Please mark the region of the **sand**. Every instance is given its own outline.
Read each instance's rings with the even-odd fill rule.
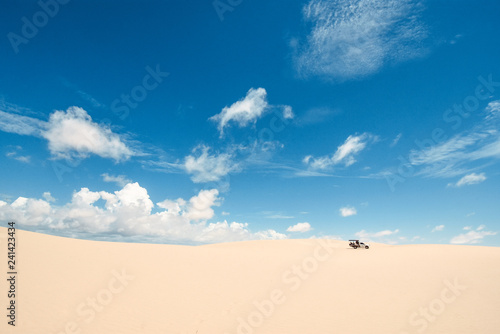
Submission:
[[[370,250],[349,248],[347,241],[327,240],[300,240],[254,241],[197,246],[134,244],[88,241],[57,237],[17,230],[16,327],[8,325],[8,290],[6,228],[0,228],[0,267],[2,271],[0,298],[2,312],[0,333],[46,334],[75,333],[87,334],[114,333],[202,334],[265,333],[281,334],[350,333],[445,333],[450,334],[465,333],[500,334],[500,248],[492,247],[444,245],[411,245],[395,246],[372,244]]]

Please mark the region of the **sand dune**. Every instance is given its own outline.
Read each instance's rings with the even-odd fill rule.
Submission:
[[[500,334],[500,248],[472,246],[420,245],[393,246],[374,244],[370,250],[354,250],[347,247],[347,242],[328,240],[299,240],[257,241],[197,246],[158,245],[97,242],[56,237],[17,230],[18,273],[16,291],[16,327],[7,325],[8,281],[2,278],[0,289],[0,300],[4,314],[0,326],[0,333],[47,334],[74,333],[90,334],[111,333],[211,334],[256,333],[290,334],[341,333],[482,333]],[[0,227],[1,267],[6,277],[6,229]]]

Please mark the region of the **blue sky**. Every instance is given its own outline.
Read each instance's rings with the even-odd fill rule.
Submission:
[[[500,4],[496,1],[387,1],[380,4],[365,0],[243,1],[92,1],[42,0],[37,3],[7,1],[3,7],[0,79],[0,220],[15,220],[19,228],[57,235],[100,240],[193,244],[243,240],[324,237],[394,243],[443,243],[500,246],[500,174],[500,44],[498,40]]]

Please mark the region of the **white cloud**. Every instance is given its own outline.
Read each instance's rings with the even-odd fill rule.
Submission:
[[[240,127],[245,127],[251,124],[255,124],[268,110],[275,109],[281,109],[283,114],[278,114],[280,118],[282,118],[283,123],[287,124],[288,120],[293,119],[295,116],[291,106],[285,105],[270,105],[267,100],[267,91],[263,88],[250,88],[245,97],[229,106],[224,107],[220,113],[209,118],[209,120],[214,121],[218,123],[218,129],[222,138],[224,134],[224,128],[229,127],[231,123],[235,123]]]
[[[17,154],[19,153],[15,151],[11,151],[6,153],[6,157],[11,158],[24,163],[28,163],[31,161],[31,157],[29,156],[24,156]]]
[[[20,197],[11,204],[0,201],[0,220],[15,220],[18,224],[42,232],[50,231],[59,235],[80,236],[97,235],[105,240],[118,236],[126,240],[140,240],[147,237],[149,241],[160,242],[201,243],[249,240],[258,239],[282,239],[286,236],[273,230],[251,232],[246,223],[208,222],[214,215],[213,207],[219,205],[218,189],[214,189],[201,191],[190,199],[165,200],[155,205],[146,190],[137,183],[129,183],[120,190],[113,193],[102,191],[92,191],[87,188],[82,188],[74,193],[70,202],[62,206],[53,206],[46,200]]]
[[[52,196],[50,192],[44,192],[42,196],[43,196],[44,199],[48,202],[55,202],[55,198]]]
[[[49,116],[48,129],[43,133],[43,137],[49,141],[49,149],[55,157],[69,159],[74,157],[81,158],[87,157],[91,154],[95,154],[101,157],[113,159],[117,161],[126,160],[135,154],[122,140],[117,134],[113,133],[110,129],[93,122],[91,118],[84,109],[77,107],[69,107],[66,112],[62,111],[56,111]]]
[[[479,174],[473,173],[472,173],[462,177],[456,184],[449,184],[449,186],[452,186],[461,187],[465,185],[472,185],[480,183],[485,181],[487,178],[484,173]]]
[[[412,165],[417,167],[421,165],[422,169],[416,171],[416,175],[422,175],[428,177],[445,177],[443,178],[456,177],[468,173],[477,168],[474,164],[481,160],[490,159],[496,159],[500,158],[500,131],[498,131],[500,116],[500,112],[496,110],[500,107],[500,101],[495,101],[489,103],[486,109],[486,117],[474,127],[470,130],[461,132],[448,139],[444,135],[445,139],[437,143],[429,139],[421,141],[427,146],[411,150],[409,154],[409,160]],[[420,144],[417,146],[424,146],[424,144]]]
[[[288,227],[287,230],[289,232],[298,232],[303,233],[307,232],[311,230],[311,225],[307,222],[303,222],[305,223],[298,223],[295,225]]]
[[[46,219],[50,219],[52,212],[50,204],[46,201],[39,199],[32,199],[23,197],[19,197],[10,205],[4,205],[0,207],[0,212],[4,212],[5,208],[10,214],[3,215],[2,220],[19,222],[23,223],[28,226],[32,225],[36,225],[43,222]]]
[[[398,63],[422,55],[424,51],[420,44],[426,36],[426,30],[418,18],[420,3],[407,0],[374,1],[368,0],[312,0],[302,8],[305,21],[311,24],[311,30],[304,45],[296,43],[296,66],[299,73],[306,76],[311,75],[316,75],[343,80],[365,76],[376,72],[387,63]]]
[[[500,117],[500,100],[496,100],[489,103],[486,108],[487,116],[486,114],[486,119],[489,120]]]
[[[377,232],[368,232],[364,230],[355,233],[355,236],[366,241],[372,242],[376,241],[378,242],[382,242],[392,244],[397,243],[393,240],[387,239],[386,237],[392,236],[398,233],[399,233],[399,229],[395,229],[394,231],[388,230],[384,230]]]
[[[346,217],[356,215],[357,213],[356,209],[353,207],[343,207],[339,209],[339,212],[342,217]]]
[[[314,170],[324,170],[336,165],[342,164],[348,167],[356,162],[355,156],[365,149],[369,143],[377,140],[377,137],[367,133],[364,133],[360,135],[350,135],[343,144],[339,146],[334,154],[330,156],[326,156],[315,158],[311,155],[307,156],[302,161]]]
[[[255,238],[262,240],[282,240],[287,238],[287,236],[286,235],[275,231],[276,230],[269,229],[267,230],[259,231],[255,233],[254,232]]]
[[[251,88],[244,98],[234,103],[229,107],[224,107],[220,113],[211,117],[210,120],[216,121],[218,124],[218,128],[222,137],[224,130],[228,123],[232,121],[237,123],[239,127],[244,127],[251,123],[255,123],[264,113],[269,106],[267,100],[267,91],[263,88],[256,88],[258,89]]]
[[[341,236],[333,235],[320,235],[318,236],[314,235],[308,238],[311,239],[323,239],[340,240],[344,240]]]
[[[292,219],[296,217],[292,216],[291,216],[279,214],[274,214],[266,216],[266,218],[273,219]]]
[[[46,122],[30,117],[17,114],[9,113],[0,110],[0,130],[6,132],[13,133],[21,135],[27,135],[40,137],[42,134],[42,132],[46,126]]]
[[[126,176],[122,175],[114,176],[107,173],[101,174],[102,177],[104,182],[108,182],[115,183],[120,186],[123,187],[127,184],[132,182],[132,180],[128,179]]]
[[[390,147],[393,147],[397,145],[402,136],[402,133],[400,133],[394,138],[395,139],[391,142]]]
[[[214,211],[211,206],[219,206],[218,197],[219,193],[217,189],[212,189],[210,190],[201,190],[198,195],[193,197],[189,200],[189,204],[187,210],[185,214],[187,218],[194,221],[207,220],[214,216]]]
[[[488,231],[484,231],[485,226],[482,225],[475,229],[477,230],[472,230],[471,227],[464,227],[464,230],[468,230],[469,232],[455,236],[450,241],[451,244],[476,244],[481,243],[484,237],[488,236],[492,236],[497,234],[497,232]]]
[[[431,232],[442,231],[445,227],[445,225],[437,225],[439,226],[435,226],[432,230]]]
[[[192,181],[196,183],[218,181],[225,176],[232,172],[238,171],[240,167],[237,163],[234,163],[232,154],[228,153],[224,153],[216,155],[212,155],[209,153],[210,149],[209,147],[202,145],[193,149],[192,154],[185,158],[184,167],[187,173],[191,175]]]
[[[0,111],[0,129],[1,131],[44,138],[48,140],[49,151],[57,158],[63,158],[68,159],[75,158],[86,158],[91,154],[95,154],[104,158],[110,158],[116,161],[126,160],[135,154],[127,145],[119,135],[114,133],[109,129],[94,122],[84,109],[77,107],[69,107],[66,112],[62,111],[56,111],[50,115],[48,122],[22,115]],[[21,161],[28,162],[30,157],[26,157],[12,156]]]

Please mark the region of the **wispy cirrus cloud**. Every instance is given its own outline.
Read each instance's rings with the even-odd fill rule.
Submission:
[[[497,234],[497,232],[489,231],[485,231],[485,225],[481,225],[474,230],[468,226],[463,228],[469,232],[460,234],[452,238],[450,241],[451,244],[476,244],[481,243],[483,239],[487,236],[492,236]]]
[[[295,218],[294,216],[279,214],[273,214],[266,216],[266,218],[271,219],[291,219]]]
[[[306,41],[296,46],[295,55],[295,63],[298,73],[304,76],[313,75],[342,80],[357,78],[375,73],[386,64],[397,63],[420,56],[426,52],[422,45],[423,40],[427,37],[427,30],[424,24],[419,20],[419,14],[422,10],[422,5],[419,1],[401,0],[375,1],[367,0],[311,0],[303,8],[304,20],[310,24],[311,29]]]
[[[6,157],[12,158],[13,159],[24,163],[28,163],[31,161],[31,157],[30,156],[26,156],[18,155],[17,152],[12,151],[6,153]]]
[[[102,178],[103,176],[103,181],[106,182],[115,183],[120,186],[123,187],[127,184],[133,182],[125,176],[123,175],[113,176],[115,175],[110,175],[107,173],[101,174]]]
[[[496,159],[500,159],[500,132],[498,129],[500,122],[500,101],[491,101],[485,109],[486,116],[475,126],[470,130],[464,131],[430,147],[420,150],[414,149],[410,151],[409,161],[413,167],[420,168],[415,174],[427,177],[434,177],[447,178],[461,176],[471,173],[476,167],[478,162]],[[468,182],[466,178],[463,182]],[[467,183],[461,183],[459,186]],[[470,180],[474,179],[473,175]]]
[[[5,155],[6,157],[25,163],[29,163],[31,160],[31,156],[22,154],[23,149],[21,146],[15,145],[17,146],[8,146],[9,150]]]
[[[0,110],[0,130],[5,132],[31,136],[42,137],[42,133],[47,127],[47,123],[41,120],[27,116],[20,115],[15,113],[10,113]]]
[[[475,173],[471,173],[464,176],[454,184],[452,183],[448,184],[448,186],[461,187],[467,185],[472,185],[480,183],[485,181],[487,178],[484,173],[477,174]]]
[[[393,140],[390,145],[390,147],[395,147],[398,143],[400,140],[402,136],[402,133],[399,133]]]
[[[369,232],[365,230],[361,230],[361,231],[355,233],[355,236],[364,241],[373,242],[380,242],[392,244],[398,243],[398,240],[390,239],[395,235],[399,233],[399,229],[394,229],[396,230],[384,230],[376,232]],[[399,240],[402,240],[401,237]]]
[[[377,141],[377,137],[368,133],[364,133],[360,135],[350,135],[343,144],[339,146],[334,154],[315,158],[310,155],[305,157],[303,161],[307,166],[313,170],[323,170],[331,168],[333,166],[342,164],[347,167],[355,163],[356,161],[355,157],[371,143]]]

